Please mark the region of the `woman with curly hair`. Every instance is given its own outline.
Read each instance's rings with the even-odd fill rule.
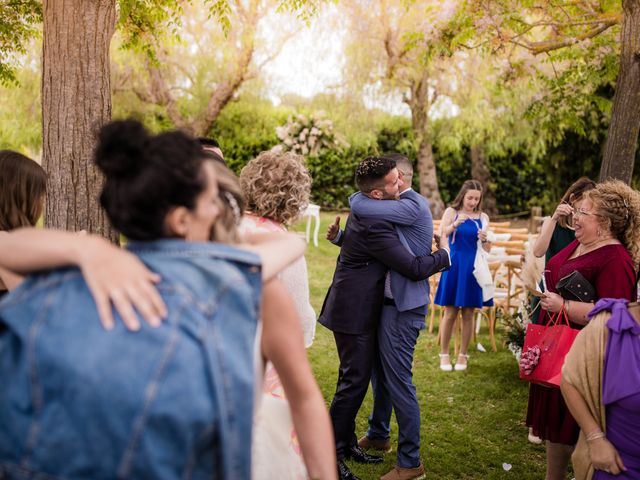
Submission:
[[[575,204],[573,218],[576,239],[552,258],[547,265],[547,291],[541,301],[540,323],[549,323],[551,315],[564,309],[573,328],[580,329],[587,323],[587,315],[593,307],[593,303],[564,299],[557,292],[556,286],[559,280],[575,271],[579,272],[594,287],[596,300],[603,298],[620,298],[629,301],[635,300],[636,271],[640,262],[640,199],[638,193],[620,181],[610,181],[598,185],[592,190],[585,192],[582,200]],[[570,455],[577,440],[580,428],[568,409],[559,389],[532,384],[530,390],[527,423],[540,438],[547,440],[547,480],[565,479]]]
[[[244,232],[287,231],[287,226],[299,218],[309,202],[311,179],[302,156],[289,152],[266,151],[261,153],[244,167],[240,174],[240,182],[245,201],[246,210],[241,227]],[[279,376],[270,362],[266,367],[262,398],[254,419],[253,460],[253,479],[268,479],[272,478],[289,479],[307,478],[307,473],[299,449],[289,410],[289,404],[284,394]],[[309,302],[308,276],[306,263],[303,256],[281,272],[279,278],[292,297],[303,328],[305,347],[310,347],[314,339],[316,320],[315,313]]]

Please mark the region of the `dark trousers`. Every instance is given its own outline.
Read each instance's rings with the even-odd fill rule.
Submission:
[[[339,373],[336,391],[330,409],[330,414],[333,426],[338,460],[344,459],[349,448],[357,444],[357,438],[355,432],[355,420],[367,391],[370,379],[377,347],[377,331],[372,331],[360,334],[347,334],[334,332],[334,336],[340,361]]]
[[[378,330],[379,355],[374,364],[372,382],[374,397],[374,408],[369,420],[369,429],[366,435],[371,439],[388,439],[390,435],[390,423],[392,408],[395,412],[398,425],[398,452],[397,463],[400,467],[413,468],[420,464],[420,410],[415,387],[412,381],[412,366],[415,347],[420,330],[424,325],[424,315],[411,312],[398,312],[395,306],[385,305]]]

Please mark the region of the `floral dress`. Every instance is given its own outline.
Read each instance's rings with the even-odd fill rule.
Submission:
[[[308,474],[303,460],[297,435],[294,428],[288,401],[278,374],[271,362],[263,363],[260,348],[260,333],[256,340],[256,394],[252,451],[252,480],[261,480],[279,479],[288,480],[308,479]],[[311,346],[315,333],[316,315],[309,302],[309,293],[307,267],[304,256],[279,273],[278,277],[290,294],[301,320],[306,349]],[[245,214],[240,228],[242,232],[265,232],[286,230],[283,226],[266,218]]]

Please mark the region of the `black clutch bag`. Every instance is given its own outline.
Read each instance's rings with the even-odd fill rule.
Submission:
[[[595,302],[596,298],[596,293],[594,288],[584,276],[576,270],[575,270],[568,275],[560,279],[556,286],[558,292],[565,300],[573,300],[581,302]]]

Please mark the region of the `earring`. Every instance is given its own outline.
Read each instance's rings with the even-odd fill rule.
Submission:
[[[600,237],[602,236],[602,232],[600,228],[598,228],[596,234],[597,232],[597,236]]]

